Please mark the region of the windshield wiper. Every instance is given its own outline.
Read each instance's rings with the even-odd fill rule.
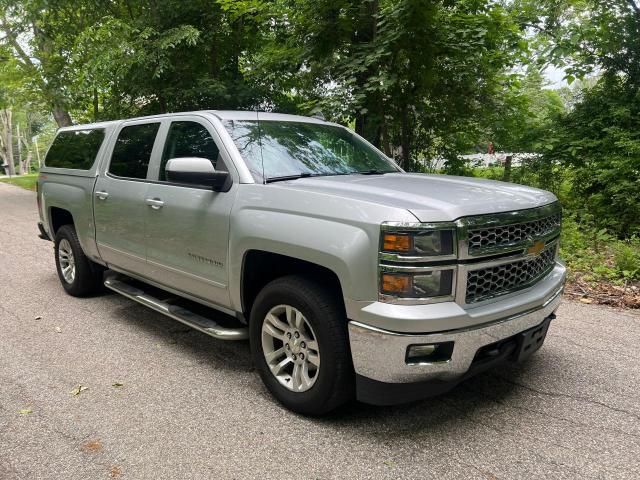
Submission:
[[[307,178],[312,176],[312,174],[310,173],[299,173],[301,174],[282,176],[270,177],[266,179],[265,178],[265,183],[269,183],[281,181],[292,180],[302,178]]]
[[[356,172],[356,173],[364,175],[382,175],[388,173],[392,173],[396,172],[394,171],[389,170],[385,171],[377,169],[368,169],[370,170],[365,170]]]
[[[397,170],[389,170],[369,169],[369,170],[346,172],[318,173],[314,173],[304,172],[299,174],[291,175],[270,177],[265,179],[265,183],[270,183],[282,181],[294,180],[302,178],[316,177],[329,176],[335,176],[359,174],[364,175],[383,175],[389,173],[397,173]]]
[[[310,173],[307,172],[294,175],[282,176],[270,177],[265,180],[265,183],[269,183],[281,181],[293,180],[303,178],[315,177],[332,176],[349,175],[357,172],[352,172],[344,173],[340,172],[324,173]]]

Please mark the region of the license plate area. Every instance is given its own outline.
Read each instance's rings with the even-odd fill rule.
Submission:
[[[540,349],[544,342],[551,322],[556,316],[552,314],[539,325],[517,335],[518,343],[515,354],[515,360],[519,362],[523,361],[536,351]]]

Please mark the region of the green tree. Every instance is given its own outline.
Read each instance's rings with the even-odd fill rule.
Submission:
[[[557,117],[548,136],[550,144],[545,157],[548,163],[556,162],[572,170],[575,176],[572,189],[574,196],[573,206],[583,218],[598,228],[607,228],[623,238],[640,231],[640,124],[640,97],[638,93],[640,85],[640,5],[634,0],[543,0],[534,9],[528,1],[520,3],[530,6],[524,12],[537,12],[528,21],[531,28],[538,32],[539,53],[557,66],[564,68],[568,83],[591,76],[592,80],[580,90],[567,113]]]
[[[391,154],[392,146],[400,146],[402,165],[412,169],[412,151],[418,156],[436,151],[444,142],[439,141],[453,130],[463,131],[467,120],[481,113],[509,79],[504,70],[516,63],[526,48],[521,29],[514,23],[508,9],[496,2],[465,0],[455,2],[431,0],[338,0],[302,0],[291,11],[291,33],[279,53],[300,60],[286,62],[306,78],[312,77],[314,83],[300,82],[307,90],[308,101],[303,107],[309,110],[321,109],[345,124],[353,120],[356,131]]]
[[[547,158],[572,168],[576,172],[572,189],[575,197],[573,208],[598,228],[607,228],[620,236],[627,237],[640,232],[640,132],[638,120],[640,116],[640,93],[635,89],[630,89],[623,78],[602,80],[592,88],[584,90],[579,101],[572,110],[560,118],[554,125],[556,132]]]

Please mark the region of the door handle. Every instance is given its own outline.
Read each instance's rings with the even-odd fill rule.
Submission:
[[[109,194],[108,192],[102,191],[96,191],[95,194],[95,196],[101,200],[105,200],[108,198]]]
[[[158,210],[164,206],[164,202],[162,200],[155,198],[147,198],[145,201],[147,205],[151,206],[151,208]]]

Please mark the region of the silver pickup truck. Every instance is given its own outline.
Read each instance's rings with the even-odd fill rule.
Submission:
[[[347,128],[316,118],[256,112],[198,111],[61,128],[49,150],[38,180],[39,236],[54,241],[57,272],[67,294],[84,297],[106,287],[220,340],[249,340],[255,366],[269,391],[290,410],[312,415],[326,413],[353,398],[380,406],[410,401],[445,392],[469,376],[505,361],[522,361],[541,346],[560,300],[565,280],[565,267],[557,258],[562,209],[553,194],[519,185],[458,177],[405,173],[380,151]]]

